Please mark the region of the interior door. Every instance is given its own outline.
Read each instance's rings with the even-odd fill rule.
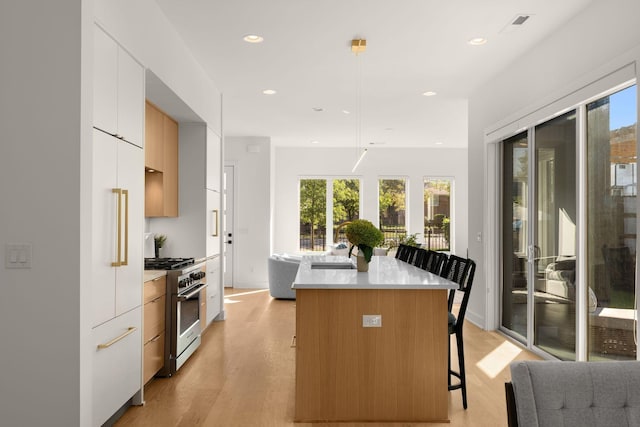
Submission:
[[[223,256],[224,260],[223,264],[224,272],[224,287],[233,287],[233,270],[234,248],[233,244],[235,235],[233,231],[234,227],[234,185],[235,167],[232,165],[225,165],[224,170],[223,195],[223,237],[224,241],[223,250]]]

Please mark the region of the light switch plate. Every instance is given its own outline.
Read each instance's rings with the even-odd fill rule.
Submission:
[[[27,243],[20,244],[5,244],[5,267],[8,269],[27,269],[31,268],[32,254],[32,245]]]
[[[382,327],[382,319],[381,315],[377,314],[378,315],[363,315],[362,318],[362,326],[365,327]]]

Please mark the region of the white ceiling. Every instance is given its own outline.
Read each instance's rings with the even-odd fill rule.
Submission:
[[[375,143],[382,147],[465,147],[467,143],[467,99],[473,90],[567,21],[592,0],[264,0],[155,0],[224,95],[224,132],[226,136],[268,136],[274,145],[311,147],[334,146],[354,147],[357,130],[361,130],[360,145]],[[531,14],[531,18],[516,31],[502,31],[518,14]],[[366,38],[367,51],[357,57],[351,53],[350,44],[353,38]],[[357,83],[361,85],[361,125],[356,124]],[[250,44],[242,41],[246,34],[258,34],[265,38],[262,44]],[[483,37],[489,40],[484,46],[471,46],[466,42],[473,37]],[[268,96],[261,93],[266,89],[275,89],[277,94]],[[421,94],[426,91],[436,91],[436,96],[426,97]],[[322,112],[313,111],[314,106],[322,108]]]

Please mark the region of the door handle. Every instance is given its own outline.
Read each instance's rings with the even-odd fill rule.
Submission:
[[[129,229],[129,190],[123,189],[121,193],[125,200],[125,209],[124,216],[125,214],[124,234],[124,259],[120,265],[123,266],[128,266],[128,251]]]
[[[116,217],[116,230],[117,236],[116,261],[112,262],[111,265],[113,267],[118,267],[122,265],[121,259],[122,239],[122,225],[121,221],[122,211],[122,189],[118,188],[113,188],[111,192],[117,195],[116,200],[117,204]]]

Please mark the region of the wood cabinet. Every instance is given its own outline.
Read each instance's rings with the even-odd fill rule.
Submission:
[[[199,314],[201,331],[204,331],[206,329],[207,325],[206,313],[207,309],[207,289],[209,288],[204,288],[206,289],[201,290],[200,297],[200,303]]]
[[[163,132],[163,120],[164,114],[154,105],[147,101],[145,104],[145,168],[157,171],[163,171],[164,165]]]
[[[143,134],[144,124],[140,115],[144,106],[144,68],[99,27],[94,26],[94,83],[93,126],[116,137],[127,141],[140,147],[144,146]]]
[[[163,276],[144,282],[144,302],[143,311],[144,315],[143,352],[143,383],[147,383],[164,365],[165,322],[166,298],[166,276]]]
[[[206,316],[207,310],[207,303],[208,303],[207,299],[208,287],[202,289],[200,295],[200,300],[199,315],[201,331],[205,330],[207,326],[207,320]],[[202,280],[203,283],[209,283],[209,279],[206,275]],[[202,266],[201,270],[206,274],[207,272],[206,264]]]
[[[296,289],[296,396],[294,421],[299,422],[317,420],[349,422],[448,422],[447,363],[447,294],[445,289],[335,289]],[[363,327],[363,315],[377,314],[381,316],[381,327]]]
[[[145,217],[178,217],[178,190],[179,128],[178,123],[147,100],[145,114],[145,127],[146,131],[145,142]]]

